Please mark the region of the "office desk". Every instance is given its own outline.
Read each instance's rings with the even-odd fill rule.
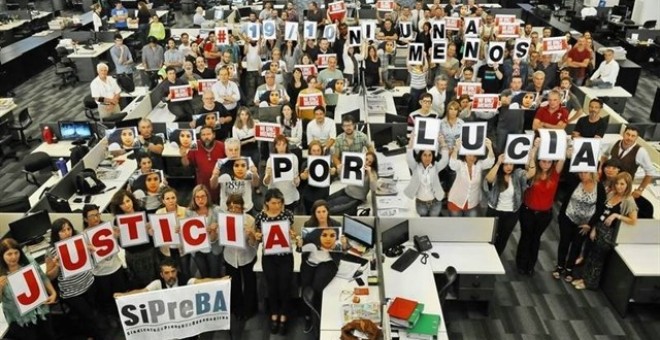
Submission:
[[[628,59],[634,62],[639,64],[648,63],[650,58],[651,58],[653,49],[658,48],[658,46],[654,43],[640,42],[642,41],[637,42],[629,41],[625,39],[620,39],[621,45],[625,49],[627,53],[626,55]]]
[[[73,142],[71,141],[59,141],[56,143],[50,144],[43,142],[36,148],[31,153],[40,152],[44,152],[48,154],[52,158],[70,158],[70,149],[74,147]]]
[[[621,244],[616,246],[606,265],[601,286],[604,293],[621,316],[625,316],[630,302],[647,303],[660,303],[660,244]]]
[[[18,20],[14,20],[6,24],[0,24],[0,32],[3,32],[10,31],[23,25],[24,24],[29,22],[29,20],[25,20],[19,19]]]
[[[13,100],[13,98],[0,98],[0,119],[4,119],[6,115],[10,116],[6,118],[10,118],[13,112],[13,111],[17,106],[17,105]]]
[[[579,88],[585,95],[585,99],[583,105],[583,109],[588,113],[589,100],[596,98],[601,98],[605,97],[609,98],[606,103],[609,106],[615,111],[620,114],[624,112],[627,99],[632,97],[633,95],[627,91],[623,87],[617,86],[608,89],[604,89],[593,87],[580,86]]]
[[[106,191],[103,193],[91,196],[91,201],[88,203],[74,203],[73,200],[82,196],[74,195],[69,199],[69,203],[73,211],[78,209],[82,210],[85,204],[94,204],[100,207],[101,212],[105,211],[109,204],[114,194],[125,186],[131,176],[138,168],[136,160],[122,158],[126,159],[122,164],[113,169],[120,172],[119,176],[115,179],[103,181],[106,186]]]
[[[392,93],[386,90],[383,92],[378,94],[374,94],[374,96],[381,96],[385,102],[385,112],[381,113],[374,113],[366,107],[365,109],[364,97],[357,94],[343,94],[338,96],[337,104],[335,108],[335,121],[340,122],[340,118],[342,114],[358,109],[360,110],[360,121],[372,123],[385,123],[385,113],[397,115],[397,112]],[[368,91],[368,95],[372,95],[374,91]]]
[[[93,44],[93,50],[86,49],[82,47],[78,46],[74,52],[68,55],[68,58],[72,59],[77,68],[77,74],[81,82],[82,81],[91,81],[97,76],[96,67],[100,60],[115,44],[111,42],[103,42],[98,44]],[[125,39],[133,35],[133,32],[121,31],[121,35]],[[114,64],[112,63],[110,58],[107,58],[109,62],[108,65],[112,68],[114,68]]]

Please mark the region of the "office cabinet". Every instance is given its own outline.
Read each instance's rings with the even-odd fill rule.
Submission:
[[[493,275],[483,275],[461,274],[458,278],[458,293],[457,299],[463,301],[489,301],[494,292],[495,276]]]

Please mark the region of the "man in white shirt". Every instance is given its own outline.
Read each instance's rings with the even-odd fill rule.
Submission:
[[[181,42],[179,46],[178,47],[179,51],[185,56],[183,57],[189,56],[193,56],[191,47],[189,39],[189,34],[185,32],[181,34],[180,42]]]
[[[223,67],[218,70],[218,79],[219,81],[214,84],[211,89],[217,102],[221,103],[226,109],[234,115],[237,104],[241,98],[239,89],[237,84],[229,79],[229,70],[227,67]]]
[[[308,143],[314,140],[318,140],[323,146],[324,153],[328,154],[335,142],[336,136],[336,126],[334,120],[326,117],[326,112],[324,106],[316,106],[314,109],[314,113],[315,119],[308,124],[306,134]]]
[[[453,95],[447,89],[447,79],[444,75],[440,75],[435,78],[435,86],[431,88],[428,92],[433,98],[431,110],[439,114],[440,117],[444,117],[446,104],[452,99]]]
[[[620,68],[620,66],[616,60],[614,60],[614,50],[607,48],[604,53],[604,61],[602,61],[598,68],[593,74],[590,79],[587,83],[587,86],[594,87],[605,88],[609,88],[613,87],[616,82]]]
[[[121,90],[114,78],[108,76],[109,68],[107,64],[103,63],[99,63],[97,66],[97,70],[98,76],[91,82],[90,86],[91,94],[95,101],[97,102],[99,114],[102,119],[110,117],[114,113],[119,113],[120,111],[119,102]]]

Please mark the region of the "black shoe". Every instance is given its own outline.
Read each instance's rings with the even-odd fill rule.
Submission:
[[[270,330],[271,334],[276,334],[279,332],[279,328],[280,324],[278,320],[271,320],[270,323]]]
[[[313,323],[311,317],[307,316],[305,316],[304,333],[310,333],[313,329]]]
[[[280,321],[279,324],[279,335],[283,336],[286,335],[287,331],[287,321]]]

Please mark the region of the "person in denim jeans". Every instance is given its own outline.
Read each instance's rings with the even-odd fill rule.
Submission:
[[[444,197],[444,191],[440,183],[438,174],[447,166],[449,160],[448,153],[448,149],[443,136],[438,135],[438,145],[440,150],[440,154],[435,150],[421,150],[417,153],[413,148],[414,134],[412,134],[408,147],[407,158],[408,165],[412,173],[410,182],[404,190],[404,194],[411,199],[415,199],[417,213],[421,216],[440,216]]]
[[[476,217],[478,214],[478,208],[481,201],[481,184],[483,170],[490,169],[494,163],[494,154],[490,139],[485,138],[484,143],[488,151],[486,159],[480,160],[478,156],[474,155],[466,155],[459,158],[458,152],[461,148],[461,139],[457,140],[450,159],[449,164],[450,168],[456,172],[456,178],[449,192],[448,199],[448,207],[450,215],[454,217],[464,216],[469,217]]]

